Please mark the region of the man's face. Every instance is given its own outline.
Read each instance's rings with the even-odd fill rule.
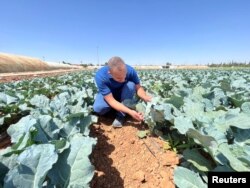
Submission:
[[[114,80],[121,83],[125,82],[126,75],[127,73],[126,67],[125,65],[123,66],[119,69],[110,70],[109,72],[112,76]]]

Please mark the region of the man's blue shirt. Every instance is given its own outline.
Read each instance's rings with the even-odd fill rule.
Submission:
[[[96,74],[95,76],[95,80],[100,94],[101,93],[104,97],[105,96],[111,93],[113,94],[117,92],[120,92],[121,89],[124,85],[126,83],[129,81],[133,82],[136,85],[140,83],[137,73],[134,68],[129,65],[126,64],[127,72],[125,80],[125,82],[121,83],[116,81],[113,79],[111,74],[109,74],[109,67],[107,66],[105,66],[99,69]]]

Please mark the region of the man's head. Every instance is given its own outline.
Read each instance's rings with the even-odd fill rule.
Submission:
[[[120,82],[124,82],[126,77],[127,71],[126,66],[124,62],[120,57],[115,56],[113,57],[108,61],[109,71],[109,72],[112,76],[115,81]]]

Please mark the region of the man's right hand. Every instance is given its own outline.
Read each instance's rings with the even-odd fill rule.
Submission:
[[[131,110],[131,111],[130,115],[135,119],[139,121],[143,121],[144,119],[144,118],[143,114],[135,111],[136,110]]]

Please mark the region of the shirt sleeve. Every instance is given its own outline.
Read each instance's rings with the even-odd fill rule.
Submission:
[[[135,69],[131,67],[131,75],[130,80],[136,84],[134,85],[140,84],[140,80],[137,73]]]
[[[105,96],[111,93],[111,91],[109,87],[107,85],[104,77],[101,76],[101,72],[97,72],[95,77],[95,81],[98,89],[98,92],[102,94],[104,96]]]

